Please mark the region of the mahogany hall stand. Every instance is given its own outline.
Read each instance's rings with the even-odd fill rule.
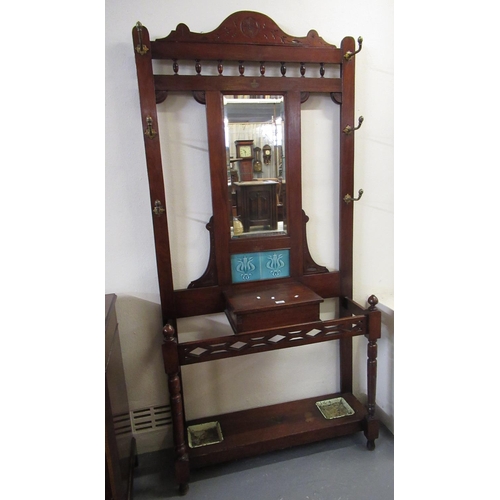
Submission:
[[[362,431],[366,435],[368,449],[373,450],[380,429],[375,414],[377,340],[381,332],[381,315],[376,308],[377,298],[371,295],[368,309],[352,301],[353,217],[354,197],[354,133],[357,128],[354,123],[354,86],[356,54],[361,50],[362,40],[344,37],[339,48],[326,42],[313,29],[304,37],[289,36],[275,22],[260,12],[235,12],[211,33],[194,33],[183,23],[167,36],[152,41],[146,27],[139,23],[132,29],[149,182],[164,333],[163,354],[172,410],[175,453],[175,475],[182,495],[187,492],[191,468],[222,462],[278,449]],[[186,421],[183,400],[182,367],[190,364],[334,340],[340,344],[340,393],[209,417],[190,422]],[[213,215],[206,224],[211,238],[206,272],[185,289],[174,289],[157,109],[173,91],[192,92],[194,99],[206,108],[211,189]],[[253,99],[281,96],[284,108],[284,155],[286,166],[285,229],[262,236],[237,237],[231,225],[234,207],[228,194],[229,164],[239,159],[229,160],[224,127],[224,104],[226,95]],[[339,216],[339,270],[331,271],[315,263],[307,247],[306,225],[309,219],[302,208],[300,109],[311,93],[327,94],[340,107],[339,160],[339,198],[333,205],[330,198],[324,200],[324,208]],[[177,329],[177,319],[214,313],[226,311],[235,335],[185,342]],[[361,335],[367,338],[367,404],[363,405],[352,393],[352,337]],[[338,298],[339,317],[322,321],[319,316],[319,304],[326,298]],[[153,60],[171,61],[173,74],[154,74]],[[347,410],[337,419],[325,414],[323,409],[338,403]],[[192,74],[182,74],[180,62],[192,61]],[[262,273],[254,276],[257,261],[264,261]],[[203,71],[209,64],[216,67],[215,73],[205,75]],[[247,71],[245,64],[257,66],[257,75]],[[325,70],[332,67],[339,68],[334,78]],[[209,440],[197,447],[196,439],[208,436]],[[297,68],[297,76],[290,76],[292,67]],[[280,74],[271,75],[272,67]]]

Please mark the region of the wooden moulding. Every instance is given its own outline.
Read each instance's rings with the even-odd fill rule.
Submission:
[[[258,330],[264,328],[282,327],[297,324],[320,321],[320,304],[324,300],[311,290],[298,282],[291,282],[282,284],[270,285],[264,288],[260,286],[250,290],[241,291],[230,289],[224,293],[227,304],[225,312],[235,333],[241,333]]]

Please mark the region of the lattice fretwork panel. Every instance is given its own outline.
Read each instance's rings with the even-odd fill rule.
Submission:
[[[277,328],[270,330],[264,330],[202,341],[194,341],[178,345],[180,361],[182,365],[190,364],[247,354],[285,348],[331,340],[335,338],[351,337],[366,334],[366,321],[364,316],[357,316],[350,318],[312,323],[285,328]]]

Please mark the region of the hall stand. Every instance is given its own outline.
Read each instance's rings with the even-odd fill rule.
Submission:
[[[260,12],[235,12],[211,33],[193,33],[182,23],[166,37],[151,41],[146,27],[139,23],[132,29],[149,182],[161,304],[164,327],[163,355],[172,412],[175,453],[175,475],[181,494],[188,492],[190,469],[362,431],[366,437],[368,450],[373,450],[380,429],[375,410],[377,363],[377,341],[381,333],[381,317],[375,296],[369,296],[367,309],[352,300],[353,232],[353,209],[363,190],[354,198],[354,136],[362,121],[355,125],[354,110],[355,61],[362,46],[362,39],[344,38],[339,48],[326,42],[312,29],[304,38],[285,34],[274,21]],[[190,364],[328,341],[340,341],[340,392],[312,398],[186,421],[183,398],[182,367]],[[211,238],[206,272],[185,289],[174,289],[157,109],[173,91],[192,92],[194,99],[206,108],[213,215],[206,224]],[[224,123],[227,96],[256,98],[282,97],[285,120],[283,157],[286,161],[286,197],[283,202],[286,219],[283,229],[260,236],[247,232],[240,238],[231,224],[234,207],[228,188],[235,173],[229,166],[249,159],[228,157]],[[327,94],[340,108],[340,166],[338,203],[331,206],[331,196],[324,200],[324,208],[339,214],[339,270],[331,271],[315,262],[308,249],[306,227],[309,218],[302,209],[300,109],[311,93]],[[235,334],[194,341],[184,341],[177,330],[177,319],[216,313],[225,312]],[[362,404],[353,394],[353,336],[365,336],[367,340],[367,404]],[[340,311],[336,319],[321,320],[319,314],[321,301],[337,297]],[[171,61],[172,74],[154,74],[152,60]],[[184,74],[184,61],[191,61],[192,74]],[[216,74],[204,75],[204,67],[215,66]],[[258,65],[258,73],[250,74],[246,64]],[[329,76],[333,67],[340,68],[339,76]],[[258,275],[255,263],[266,261]],[[293,67],[300,76],[290,76]]]

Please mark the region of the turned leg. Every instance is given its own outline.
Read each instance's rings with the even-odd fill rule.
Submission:
[[[185,495],[189,488],[188,484],[190,471],[188,449],[185,437],[185,424],[183,403],[182,396],[182,387],[180,375],[180,368],[177,349],[177,340],[175,336],[175,331],[171,325],[167,325],[163,331],[165,339],[163,346],[163,353],[165,369],[168,377],[168,384],[172,417],[173,432],[175,452],[175,474],[176,480],[179,485],[179,491],[181,495]]]
[[[366,421],[365,435],[367,439],[367,448],[371,451],[375,449],[375,439],[377,439],[379,434],[379,422],[375,418],[376,393],[377,371],[377,338],[380,338],[381,330],[381,314],[375,307],[379,300],[374,296],[371,296],[368,300],[370,304],[368,341],[367,354],[367,409],[368,413]]]
[[[168,383],[170,395],[170,399],[172,418],[175,453],[176,458],[175,465],[175,474],[177,482],[179,485],[179,490],[181,494],[187,494],[189,477],[189,460],[187,444],[185,439],[184,418],[180,378],[178,373],[168,375]]]
[[[379,424],[375,417],[376,382],[377,374],[377,345],[376,340],[368,342],[367,380],[368,384],[368,399],[367,406],[368,414],[366,424],[365,435],[367,439],[367,448],[371,451],[375,449],[375,440],[378,436],[379,430]]]

